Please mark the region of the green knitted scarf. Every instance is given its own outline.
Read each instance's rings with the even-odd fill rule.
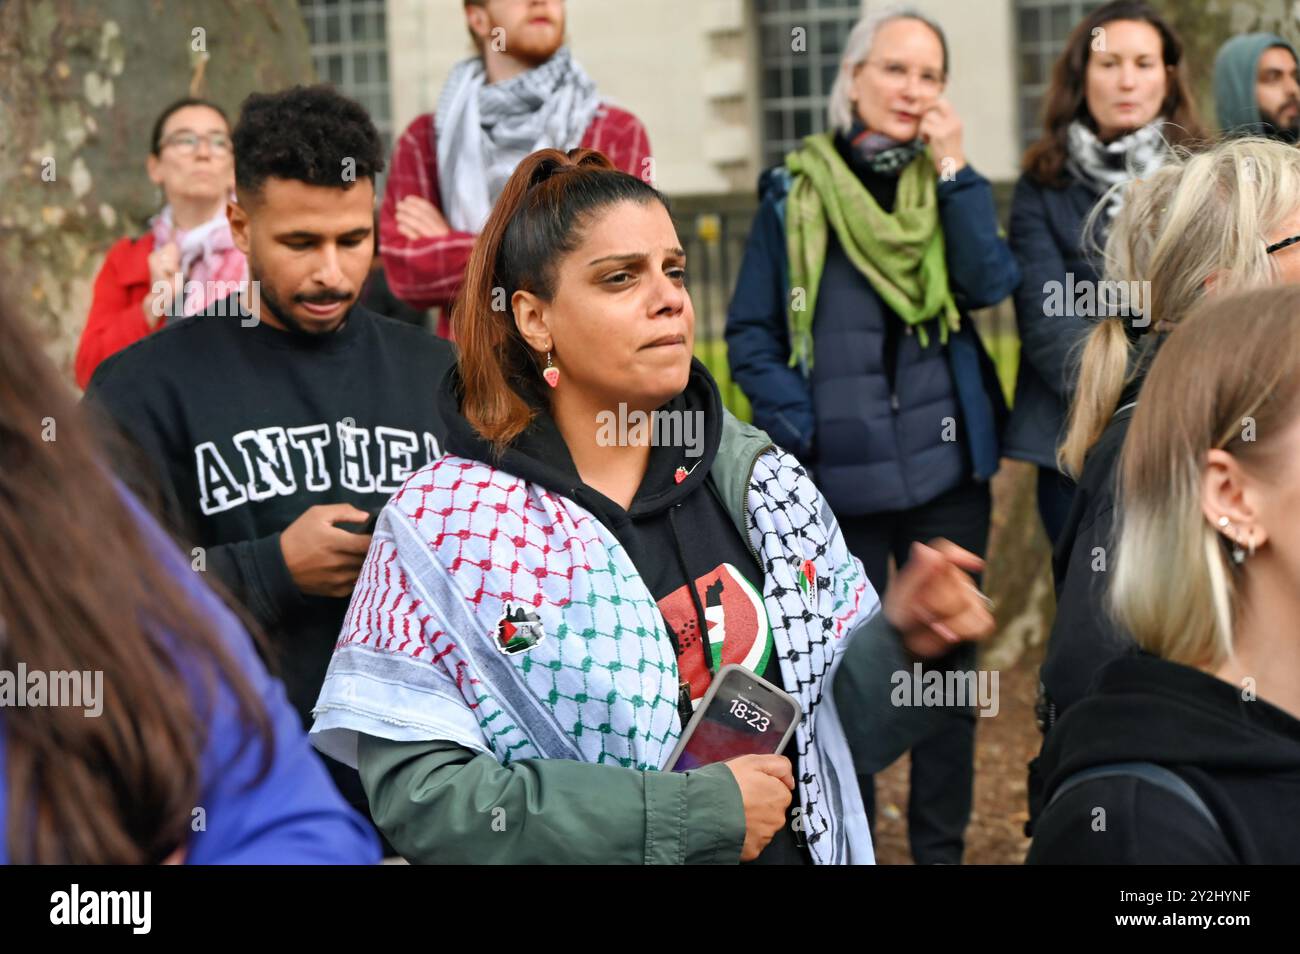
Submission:
[[[813,359],[812,323],[827,250],[829,227],[833,229],[850,261],[869,281],[886,305],[910,326],[915,326],[922,347],[929,346],[924,323],[939,316],[940,339],[946,343],[948,330],[959,328],[960,315],[950,290],[938,210],[935,173],[928,149],[919,154],[900,174],[893,214],[885,213],[837,151],[829,133],[805,137],[803,148],[787,155],[786,164],[793,178],[787,202],[785,225],[789,261],[791,366],[811,370]]]

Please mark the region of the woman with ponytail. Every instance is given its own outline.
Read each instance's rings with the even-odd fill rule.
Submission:
[[[865,863],[873,860],[870,834],[855,782],[853,757],[889,705],[889,694],[864,685],[882,653],[896,655],[895,670],[992,631],[992,619],[968,575],[982,562],[945,541],[917,548],[883,607],[803,467],[761,432],[726,413],[707,369],[692,357],[694,313],[685,282],[685,257],[662,195],[593,151],[547,149],[520,162],[476,242],[452,317],[460,358],[438,390],[448,454],[413,475],[382,511],[317,707],[313,734],[320,749],[359,768],[374,818],[400,853],[414,862],[605,863]],[[734,661],[796,697],[804,715],[785,755],[748,755],[686,772],[661,771],[717,669]]]
[[[1047,864],[1199,864],[1300,862],[1300,827],[1293,816],[1300,780],[1300,544],[1295,516],[1300,506],[1300,289],[1291,284],[1204,299],[1173,331],[1150,366],[1122,453],[1118,529],[1107,606],[1138,647],[1102,667],[1091,693],[1070,710],[1048,738],[1040,762],[1048,805],[1040,817],[1028,862]],[[1098,807],[1105,811],[1105,832],[1095,829]]]
[[[1286,241],[1300,233],[1300,153],[1293,147],[1260,138],[1229,140],[1195,156],[1175,155],[1165,167],[1127,190],[1124,207],[1113,223],[1105,250],[1104,275],[1119,312],[1096,323],[1085,342],[1066,438],[1059,452],[1063,468],[1078,480],[1078,489],[1054,557],[1058,609],[1040,676],[1039,722],[1044,732],[1085,694],[1099,669],[1132,643],[1102,608],[1106,585],[1116,574],[1112,536],[1118,458],[1136,407],[1148,398],[1142,388],[1146,370],[1165,336],[1203,297],[1280,282],[1300,282],[1300,245]],[[1040,806],[1041,781],[1032,763],[1029,788],[1031,820]],[[1234,316],[1245,325],[1254,316],[1242,311]]]
[[[242,623],[211,590],[189,555],[182,556],[136,498],[111,479],[72,394],[37,342],[0,296],[0,820],[0,864],[304,863],[373,863],[380,857],[373,832],[341,799],[303,733],[281,685],[267,674]]]

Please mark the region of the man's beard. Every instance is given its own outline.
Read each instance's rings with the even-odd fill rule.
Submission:
[[[300,322],[278,301],[265,282],[261,280],[259,273],[250,262],[249,267],[250,277],[256,280],[260,300],[259,307],[267,308],[288,331],[302,335],[315,336],[332,333],[340,329],[347,320],[347,311],[345,311],[337,325],[327,330],[316,330],[305,326]],[[317,299],[307,298],[302,300],[319,303],[340,299],[334,298]]]
[[[1285,125],[1279,122],[1276,114],[1266,114],[1261,111],[1261,118],[1263,122],[1263,133],[1271,138],[1290,144],[1295,144],[1300,138],[1300,110],[1296,113],[1295,118]]]
[[[564,25],[560,22],[558,34],[554,42],[543,42],[539,41],[518,43],[512,43],[507,46],[507,52],[516,59],[527,63],[530,67],[535,68],[550,60],[564,43]]]

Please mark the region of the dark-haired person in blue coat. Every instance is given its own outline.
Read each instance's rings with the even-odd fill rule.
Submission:
[[[943,96],[948,70],[946,42],[938,26],[916,14],[891,11],[865,18],[852,30],[830,100],[831,133],[811,137],[760,181],[761,200],[728,314],[726,335],[731,373],[752,403],[755,423],[810,468],[874,587],[884,592],[890,558],[904,564],[913,543],[942,536],[975,553],[984,552],[990,519],[989,479],[999,466],[999,430],[1006,411],[994,369],[966,312],[1003,300],[1016,287],[1019,269],[999,233],[991,187],[964,159],[960,120]],[[918,863],[959,863],[971,804],[975,710],[952,701],[940,709],[899,709],[896,725],[881,726],[879,751],[856,764],[869,812],[873,802],[872,776],[908,749],[912,752],[909,821],[913,859]],[[974,651],[962,647],[936,663],[940,669],[973,669]]]

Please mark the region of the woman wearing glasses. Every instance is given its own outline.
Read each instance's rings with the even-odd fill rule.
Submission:
[[[148,177],[159,186],[167,204],[150,222],[150,231],[140,238],[123,238],[111,248],[96,279],[91,309],[78,348],[75,368],[78,385],[84,388],[101,361],[160,327],[167,317],[198,314],[214,301],[227,296],[248,276],[244,256],[233,244],[225,209],[234,185],[234,167],[227,116],[215,103],[187,97],[169,105],[154,123],[147,165]]]
[[[967,312],[995,304],[1015,289],[1019,270],[999,232],[991,186],[966,161],[961,120],[944,95],[948,74],[947,45],[939,26],[913,10],[893,8],[873,13],[854,27],[847,40],[829,102],[830,133],[809,136],[760,182],[760,203],[728,314],[726,334],[731,371],[753,405],[754,422],[810,468],[875,589],[885,591],[890,558],[902,566],[912,543],[942,536],[975,553],[984,552],[990,519],[989,479],[999,464],[998,431],[1005,409],[996,376]],[[859,763],[864,799],[872,804],[872,775],[909,748],[912,754],[909,828],[916,863],[959,863],[971,804],[975,721],[972,709],[954,706],[940,710],[898,709],[894,725],[876,734],[880,750]],[[963,646],[940,662],[945,670],[973,669],[974,650]]]
[[[1114,534],[1119,457],[1137,408],[1148,398],[1143,385],[1148,367],[1166,336],[1204,297],[1273,284],[1300,284],[1300,152],[1294,146],[1258,138],[1231,139],[1193,157],[1173,155],[1162,169],[1127,189],[1123,207],[1111,227],[1105,251],[1105,279],[1128,290],[1129,302],[1117,317],[1097,322],[1086,339],[1063,455],[1083,463],[1071,515],[1071,533],[1058,548],[1054,566],[1058,591],[1057,614],[1040,674],[1040,727],[1052,737],[1054,723],[1088,694],[1100,669],[1132,646],[1132,639],[1105,609],[1107,587],[1114,587],[1120,574],[1145,572],[1117,566]],[[1041,806],[1042,762],[1031,764],[1029,790],[1031,823]],[[1238,316],[1245,323],[1255,316],[1242,311]]]

